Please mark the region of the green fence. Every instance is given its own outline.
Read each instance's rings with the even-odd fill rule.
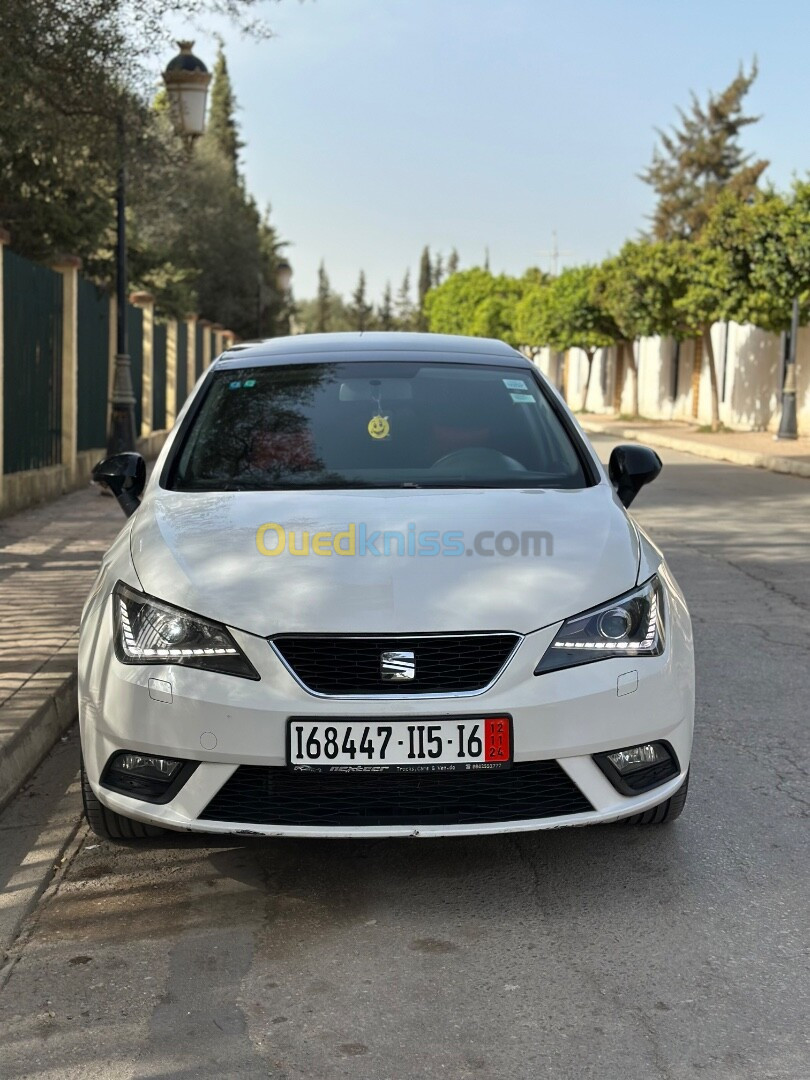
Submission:
[[[205,328],[201,326],[198,321],[195,325],[195,381],[199,378],[203,370],[203,345]]]
[[[188,338],[187,325],[184,321],[179,321],[177,325],[176,374],[176,410],[179,414],[188,394],[187,377]]]
[[[58,464],[61,459],[61,377],[62,281],[59,273],[31,262],[5,248],[3,252],[4,286],[3,306],[4,322],[4,363],[3,394],[4,443],[3,472],[11,473]]]
[[[128,352],[130,357],[132,382],[135,399],[135,425],[136,437],[140,437],[142,429],[143,356],[143,311],[135,306],[127,304],[127,322]]]
[[[154,431],[163,430],[166,425],[166,396],[167,352],[167,326],[165,322],[155,321],[153,331],[153,412],[152,422]]]
[[[77,303],[77,447],[78,451],[101,448],[106,445],[106,430],[108,395],[110,339],[110,304],[107,292],[79,275]]]

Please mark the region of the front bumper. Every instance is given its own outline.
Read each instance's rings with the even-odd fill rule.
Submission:
[[[80,717],[83,752],[88,779],[101,803],[125,816],[179,831],[301,837],[438,836],[514,832],[607,822],[642,812],[666,800],[682,784],[689,766],[694,712],[694,680],[691,630],[686,610],[676,593],[669,605],[667,647],[661,657],[613,658],[539,676],[532,672],[559,628],[555,625],[525,636],[497,682],[478,696],[351,700],[312,696],[296,681],[263,638],[231,631],[261,677],[259,682],[174,666],[124,666],[114,656],[109,595],[99,596],[86,612],[80,651]],[[420,717],[477,715],[509,714],[513,717],[514,762],[556,761],[592,806],[592,811],[554,816],[468,823],[357,825],[281,825],[211,820],[199,817],[240,765],[285,767],[286,720],[291,716],[328,717],[345,716],[391,721]],[[200,762],[176,796],[161,806],[102,788],[98,780],[110,755],[121,749]],[[656,739],[670,743],[680,764],[680,774],[646,794],[629,797],[618,793],[591,755]],[[637,689],[627,694],[628,672],[637,672]],[[156,690],[149,680],[159,680],[171,687]]]

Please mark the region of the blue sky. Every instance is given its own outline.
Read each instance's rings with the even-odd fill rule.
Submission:
[[[210,63],[215,55],[214,29],[224,36],[244,140],[243,163],[249,188],[261,204],[272,203],[274,221],[290,245],[296,296],[314,295],[318,263],[324,260],[334,288],[348,294],[363,267],[376,297],[390,278],[395,290],[408,266],[414,275],[423,244],[446,253],[455,245],[463,266],[481,264],[488,246],[492,270],[520,274],[528,265],[548,266],[553,231],[557,231],[562,264],[600,260],[643,227],[652,203],[649,190],[635,176],[650,160],[657,126],[667,126],[693,89],[700,95],[726,86],[742,61],[758,58],[761,73],[748,99],[749,109],[764,118],[746,132],[746,147],[771,160],[767,178],[782,188],[810,168],[810,3],[797,0],[752,3],[748,0],[449,0],[285,0],[260,6],[277,36],[261,43],[243,39],[231,25],[208,20],[204,30],[177,25],[177,33],[194,33],[197,54]]]

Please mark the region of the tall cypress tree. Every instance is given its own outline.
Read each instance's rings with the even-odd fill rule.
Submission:
[[[396,312],[396,320],[398,328],[403,331],[410,331],[414,329],[414,311],[411,296],[410,271],[406,270],[402,282],[398,291],[395,308]]]
[[[459,266],[459,254],[455,247],[452,250],[448,259],[447,272],[448,277],[458,272]]]
[[[433,287],[438,287],[443,281],[445,274],[444,261],[441,253],[437,253],[433,262],[432,275],[432,281]]]
[[[222,152],[233,167],[234,173],[238,172],[238,160],[239,152],[244,145],[239,136],[235,117],[236,103],[228,71],[224,50],[220,43],[213,71],[210,108],[207,124],[207,136]]]
[[[318,282],[315,319],[315,330],[320,333],[327,332],[330,324],[331,308],[331,292],[329,279],[325,269],[325,265],[322,260],[318,272]]]
[[[359,274],[357,285],[353,293],[348,312],[353,328],[360,331],[369,329],[373,310],[372,305],[368,302],[366,292],[366,280],[365,273],[361,270]]]
[[[390,282],[386,282],[385,290],[384,291],[382,301],[378,309],[378,318],[379,328],[384,331],[390,331],[394,329],[394,320],[392,291]]]
[[[418,284],[418,301],[417,324],[419,331],[427,331],[427,320],[424,311],[424,300],[433,283],[433,272],[431,263],[429,247],[425,246],[421,254]]]

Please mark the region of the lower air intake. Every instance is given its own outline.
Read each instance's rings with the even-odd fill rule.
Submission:
[[[282,768],[240,766],[201,813],[200,819],[249,825],[342,826],[363,826],[496,823],[590,812],[594,808],[555,760],[518,763],[505,770],[432,774],[355,774],[294,773]]]

